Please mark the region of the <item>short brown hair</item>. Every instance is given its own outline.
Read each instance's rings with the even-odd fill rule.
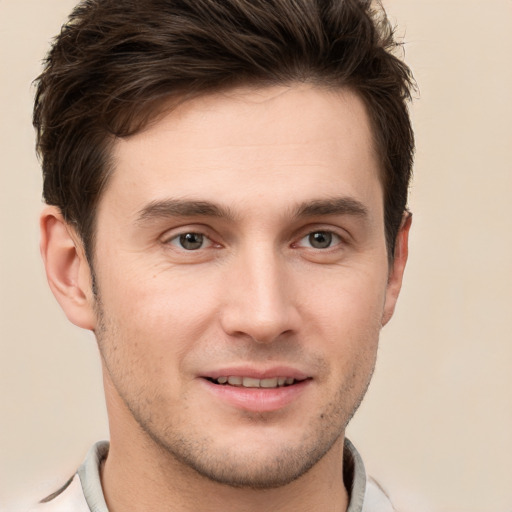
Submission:
[[[239,85],[269,85],[309,82],[337,88],[351,88],[364,100],[371,120],[377,153],[381,162],[384,197],[385,229],[389,255],[392,259],[395,240],[406,206],[414,149],[414,140],[407,108],[414,85],[410,69],[392,53],[398,44],[380,3],[361,0],[82,0],[73,11],[46,57],[44,70],[38,78],[33,121],[37,131],[37,149],[42,160],[45,201],[60,208],[65,219],[77,227],[91,265],[93,252],[95,208],[110,174],[110,147],[115,138],[131,135],[142,129],[155,115],[164,99],[174,96],[181,98]]]

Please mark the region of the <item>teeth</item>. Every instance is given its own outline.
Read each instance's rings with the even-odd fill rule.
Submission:
[[[242,386],[243,380],[243,378],[241,377],[230,376],[229,378],[228,376],[228,382],[230,385],[237,386]]]
[[[243,377],[243,387],[247,387],[254,388],[260,387],[260,380],[258,379],[251,378],[247,377]]]
[[[238,387],[255,388],[273,388],[286,386],[294,384],[296,382],[294,378],[279,377],[262,379],[258,379],[249,377],[231,376],[227,377],[223,376],[214,380],[219,384],[227,384]]]
[[[260,382],[260,387],[265,388],[273,388],[277,387],[278,383],[278,378],[270,378],[268,379],[262,379]]]

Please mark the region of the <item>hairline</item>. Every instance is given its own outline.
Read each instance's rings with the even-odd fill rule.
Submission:
[[[278,86],[289,87],[305,84],[309,84],[315,88],[338,94],[343,92],[353,94],[361,101],[367,118],[370,135],[371,149],[378,168],[378,177],[381,187],[383,203],[383,227],[389,264],[393,262],[395,240],[388,240],[385,215],[386,211],[386,167],[384,163],[386,153],[384,149],[380,148],[378,128],[372,117],[370,108],[364,95],[355,85],[338,83],[317,75],[302,79],[295,78],[276,80],[239,80],[230,84],[213,86],[186,93],[173,91],[148,101],[148,108],[141,112],[142,121],[127,136],[116,136],[105,133],[105,142],[102,146],[105,158],[103,177],[102,183],[90,212],[91,218],[87,226],[87,232],[82,234],[81,229],[76,229],[84,246],[85,254],[92,272],[94,263],[95,244],[97,229],[97,208],[100,203],[114,173],[117,169],[114,156],[114,150],[117,142],[142,133],[184,104],[199,98],[232,92],[241,89],[256,91]],[[407,212],[406,208],[403,213]]]

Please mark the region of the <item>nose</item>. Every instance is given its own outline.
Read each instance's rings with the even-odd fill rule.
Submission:
[[[226,281],[225,294],[222,300],[223,306],[221,316],[222,329],[230,336],[248,338],[258,343],[270,343],[284,336],[289,335],[298,329],[299,317],[295,302],[296,297],[292,289],[292,283],[284,261],[273,249],[260,246],[237,257]]]

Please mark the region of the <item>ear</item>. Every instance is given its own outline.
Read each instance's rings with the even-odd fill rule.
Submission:
[[[394,257],[390,269],[387,286],[385,304],[382,319],[382,326],[386,325],[393,315],[396,303],[401,289],[403,276],[408,256],[408,241],[409,233],[412,221],[412,214],[406,210],[403,216],[402,220],[395,242]]]
[[[40,217],[40,229],[41,237],[40,248],[50,288],[67,317],[73,324],[86,329],[93,330],[95,326],[94,300],[91,273],[80,238],[73,227],[64,220],[59,208],[52,206],[46,206]]]

